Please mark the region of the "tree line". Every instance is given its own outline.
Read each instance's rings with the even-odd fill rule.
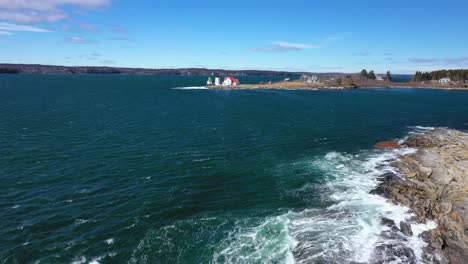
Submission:
[[[372,70],[368,72],[366,69],[363,69],[360,74],[361,78],[364,79],[376,80],[376,76],[374,71]],[[392,76],[390,71],[387,71],[386,75],[386,79],[391,82],[392,80]]]
[[[468,80],[468,70],[466,69],[460,69],[458,70],[441,70],[429,72],[423,72],[417,71],[414,77],[414,81],[420,82],[423,81],[439,80],[446,77],[450,78],[453,81],[464,81]]]

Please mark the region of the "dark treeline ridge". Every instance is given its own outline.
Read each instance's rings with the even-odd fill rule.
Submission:
[[[15,74],[19,73],[19,70],[14,68],[7,68],[9,67],[1,68],[0,66],[0,74]]]
[[[0,73],[7,73],[12,74],[16,73],[31,74],[130,74],[153,75],[210,75],[212,74],[221,76],[232,75],[242,76],[253,75],[292,76],[299,76],[305,73],[303,72],[271,71],[261,70],[229,70],[217,69],[195,68],[167,69],[156,69],[134,68],[89,66],[59,66],[51,65],[29,64],[0,64]],[[328,73],[328,75],[339,75],[339,73]]]
[[[466,69],[460,69],[456,70],[441,70],[429,72],[419,72],[421,71],[416,72],[415,76],[414,77],[414,81],[419,81],[417,82],[425,81],[438,80],[443,78],[448,77],[453,81],[464,81],[468,80],[468,70]]]

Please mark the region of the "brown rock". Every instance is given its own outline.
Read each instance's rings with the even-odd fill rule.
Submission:
[[[380,142],[375,145],[375,148],[382,149],[397,149],[401,147],[401,146],[398,142],[394,141],[382,141],[384,142]]]
[[[401,156],[398,161],[392,164],[400,173],[400,179],[393,177],[384,182],[378,187],[394,201],[408,206],[416,216],[416,220],[421,223],[434,219],[438,224],[438,228],[426,233],[425,239],[429,246],[426,250],[428,260],[435,254],[442,255],[440,261],[428,261],[434,263],[449,263],[468,263],[468,134],[458,131],[446,129],[436,129],[424,134],[410,137],[403,145],[416,148],[417,152]],[[395,141],[377,143],[376,148],[393,148],[399,146]],[[411,235],[411,224],[402,222],[399,227],[404,234]]]

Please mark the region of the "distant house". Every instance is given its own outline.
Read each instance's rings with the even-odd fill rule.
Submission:
[[[441,79],[440,78],[439,83],[444,85],[449,84],[451,83],[451,79],[448,77],[446,77]]]
[[[284,82],[290,82],[292,80],[290,78],[286,78],[285,77]]]
[[[209,77],[207,81],[207,86],[209,86],[213,85],[211,77]]]
[[[315,84],[319,83],[319,79],[318,76],[314,75],[310,76],[306,75],[303,75],[301,78],[301,80],[305,81],[305,83],[310,84]]]
[[[238,85],[240,84],[239,80],[233,77],[228,77],[230,76],[226,77],[225,76],[223,83],[224,86],[233,86]]]
[[[384,81],[384,76],[382,75],[377,75],[376,78],[377,81]]]

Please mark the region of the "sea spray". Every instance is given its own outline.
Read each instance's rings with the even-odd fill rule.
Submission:
[[[376,257],[374,252],[378,246],[395,244],[402,245],[414,254],[414,261],[422,264],[422,255],[423,249],[426,245],[419,235],[424,231],[436,228],[434,223],[419,224],[413,223],[413,229],[417,230],[414,235],[408,238],[402,236],[395,240],[386,239],[382,233],[391,229],[382,223],[382,217],[390,219],[397,223],[410,220],[413,215],[409,213],[408,208],[390,203],[383,197],[370,193],[379,183],[378,177],[386,172],[395,172],[394,168],[390,166],[391,162],[397,160],[399,155],[415,152],[414,149],[406,148],[397,150],[381,151],[367,151],[354,155],[335,152],[330,152],[323,157],[291,163],[290,169],[295,170],[298,165],[310,170],[319,170],[326,177],[326,183],[321,186],[322,198],[334,204],[325,208],[318,208],[308,209],[298,212],[289,212],[283,215],[267,219],[259,226],[241,229],[222,243],[213,258],[213,263],[256,263],[289,262],[293,260],[297,263],[343,263],[360,262],[373,263]],[[272,230],[276,230],[276,235],[271,235]],[[300,190],[304,192],[308,185]],[[270,232],[270,236],[261,236]],[[399,259],[397,255],[392,259]]]

